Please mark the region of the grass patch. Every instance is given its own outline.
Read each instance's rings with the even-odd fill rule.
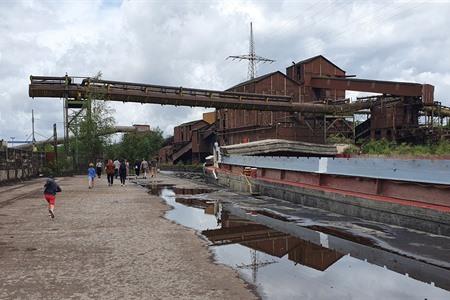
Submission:
[[[443,140],[436,144],[424,145],[413,145],[405,143],[398,144],[394,142],[383,139],[383,140],[374,141],[370,141],[366,143],[361,146],[361,153],[365,154],[374,155],[395,155],[428,156],[437,156],[450,155],[450,142]]]

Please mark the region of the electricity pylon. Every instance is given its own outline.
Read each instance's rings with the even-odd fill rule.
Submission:
[[[243,60],[247,60],[249,61],[248,68],[248,79],[254,79],[256,76],[256,67],[259,62],[265,63],[266,62],[272,63],[276,61],[271,59],[270,59],[259,56],[255,54],[255,46],[252,27],[252,21],[250,24],[250,31],[249,50],[249,54],[234,56],[230,56],[226,58],[229,59],[234,59],[232,60],[238,59],[239,61]]]

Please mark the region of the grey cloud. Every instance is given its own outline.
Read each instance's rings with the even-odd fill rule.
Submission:
[[[246,79],[247,63],[224,60],[229,55],[245,54],[248,49],[248,21],[253,20],[257,54],[275,59],[275,64],[258,65],[258,74],[279,70],[283,71],[292,62],[322,53],[350,73],[362,78],[418,80],[436,85],[436,93],[440,100],[449,105],[448,96],[450,92],[450,58],[446,54],[450,47],[448,36],[450,3],[412,3],[384,1],[321,1],[307,2],[275,1],[171,1],[159,2],[129,1],[110,3],[98,0],[86,2],[64,1],[16,1],[0,2],[0,92],[3,101],[0,111],[0,139],[13,136],[26,138],[30,131],[29,116],[32,108],[39,116],[36,129],[44,135],[51,135],[51,125],[56,122],[62,129],[62,103],[56,99],[29,99],[27,87],[29,74],[50,75],[75,75],[90,76],[101,70],[105,79],[141,82],[167,85],[217,89],[225,89]],[[159,126],[167,134],[171,133],[173,126],[200,117],[204,109],[153,105],[112,103],[118,124],[147,123],[154,127]]]

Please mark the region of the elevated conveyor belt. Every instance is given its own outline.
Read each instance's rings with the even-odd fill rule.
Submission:
[[[138,132],[138,128],[135,126],[115,126],[108,129],[100,134],[98,135],[107,135],[117,133],[123,133]],[[33,147],[33,143],[27,142],[24,143],[26,144],[19,145],[12,148],[24,150],[29,149]],[[54,142],[55,141],[51,138],[48,139],[35,142],[34,145],[37,146],[43,145],[47,143],[49,143],[53,144]],[[57,144],[62,144],[66,141],[64,137],[58,137],[56,141]]]
[[[93,79],[85,78],[79,83],[74,82],[75,77],[63,76],[65,77],[30,76],[29,95],[31,97],[82,99],[86,99],[90,95],[95,99],[109,101],[115,101],[145,103],[149,103],[167,105],[223,108],[251,110],[297,112],[328,114],[343,114],[369,108],[377,104],[377,101],[369,101],[339,104],[334,105],[321,103],[302,103],[294,102],[290,96],[242,93],[175,87]],[[398,101],[397,98],[390,101]]]

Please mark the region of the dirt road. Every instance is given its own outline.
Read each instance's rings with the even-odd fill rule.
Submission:
[[[47,215],[46,204],[42,196],[43,180],[35,180],[16,187],[0,188],[0,299],[209,299],[252,299],[256,296],[232,269],[213,263],[204,241],[197,236],[195,232],[161,218],[169,208],[157,197],[148,194],[144,188],[133,184],[122,187],[117,183],[112,187],[108,187],[104,178],[97,182],[93,190],[88,190],[86,177],[72,177],[59,180],[64,193],[57,195],[56,218],[52,221]]]

